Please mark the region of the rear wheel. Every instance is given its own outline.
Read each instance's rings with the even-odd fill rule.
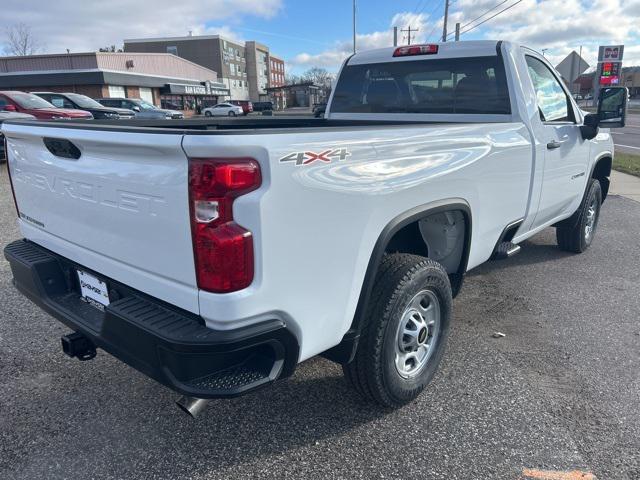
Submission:
[[[388,407],[399,407],[415,399],[424,389],[434,376],[443,354],[448,333],[451,313],[452,296],[448,276],[440,264],[424,257],[405,254],[392,254],[384,257],[379,269],[366,315],[365,324],[354,360],[342,368],[347,379],[359,394],[369,401]]]
[[[559,247],[563,250],[575,253],[583,253],[592,243],[597,229],[602,200],[602,192],[600,182],[596,179],[591,179],[585,196],[577,212],[567,221],[562,223],[556,227],[556,236]]]
[[[211,117],[212,115],[211,111],[205,111],[205,116],[207,117]]]
[[[228,115],[231,117],[235,117],[236,115],[237,114],[233,111],[230,111]]]

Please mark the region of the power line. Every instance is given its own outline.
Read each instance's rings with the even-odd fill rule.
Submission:
[[[462,30],[473,23],[480,19],[500,6],[508,2],[510,0],[504,0],[499,3],[482,14],[474,19],[461,26],[461,30]]]
[[[423,5],[421,9],[418,10],[416,7],[416,15],[420,15],[426,8],[429,5],[430,1],[430,0],[426,0]],[[436,2],[436,8],[438,3],[439,2]],[[432,11],[436,9],[434,7],[434,9]]]
[[[477,24],[466,30],[461,32],[460,35],[467,33],[472,30],[478,27],[508,10],[512,8],[523,1],[524,0],[517,0],[516,2],[503,9],[490,17]]]

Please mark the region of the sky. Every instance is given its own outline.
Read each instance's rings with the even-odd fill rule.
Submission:
[[[101,47],[111,45],[121,46],[125,38],[177,36],[218,33],[235,40],[256,40],[270,47],[271,52],[286,60],[288,72],[299,74],[315,65],[335,72],[345,57],[352,51],[352,0],[188,0],[180,2],[173,0],[136,1],[126,0],[55,0],[2,0],[0,20],[0,53],[4,50],[7,27],[22,22],[30,27],[42,53],[77,52],[94,51]],[[640,65],[640,0],[451,0],[449,23],[451,32],[458,21],[463,25],[461,40],[491,39],[512,40],[542,51],[557,65],[572,50],[578,51],[582,45],[583,58],[595,67],[598,45],[625,44],[624,66]],[[357,0],[357,48],[366,49],[392,46],[392,27],[417,29],[412,43],[437,41],[442,34],[444,0]],[[482,24],[477,24],[512,5],[509,9]],[[400,42],[407,42],[406,33],[400,33]]]

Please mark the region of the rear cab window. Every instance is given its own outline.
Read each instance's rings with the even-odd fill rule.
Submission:
[[[335,113],[365,113],[466,114],[511,114],[509,95],[503,60],[497,56],[416,60],[345,66],[340,76],[330,110]]]

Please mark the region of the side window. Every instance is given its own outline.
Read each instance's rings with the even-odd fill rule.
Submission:
[[[59,108],[66,108],[71,109],[75,108],[74,105],[65,98],[60,96],[51,96],[49,101],[56,107]]]
[[[8,103],[4,97],[0,96],[0,109],[1,109],[7,105]]]
[[[546,122],[573,121],[573,114],[570,108],[570,104],[569,99],[559,82],[550,69],[541,61],[534,57],[526,56],[526,60],[530,76],[536,93],[538,106],[540,111],[541,119]]]

